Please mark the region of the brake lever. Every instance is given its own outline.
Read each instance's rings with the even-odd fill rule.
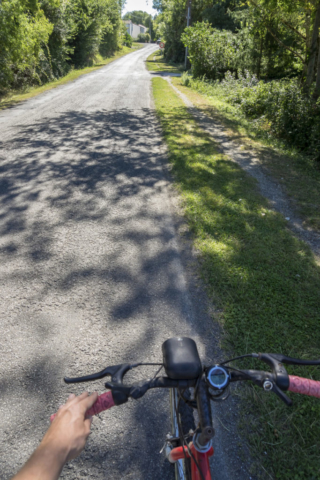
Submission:
[[[70,378],[65,377],[63,381],[68,384],[92,381],[103,378],[107,376],[111,376],[111,382],[106,382],[105,386],[111,390],[113,399],[115,405],[120,405],[127,402],[130,395],[131,387],[123,386],[123,379],[125,374],[130,370],[139,365],[137,364],[133,365],[129,364],[119,364],[121,365],[111,366],[101,371],[94,374],[89,375],[80,377]]]
[[[260,353],[258,358],[271,367],[273,374],[275,378],[275,383],[278,388],[283,391],[288,390],[289,386],[289,377],[287,372],[281,361],[273,357],[272,355],[264,353]]]
[[[70,384],[74,383],[78,383],[97,380],[97,379],[101,379],[107,376],[112,376],[112,382],[118,385],[122,385],[124,375],[130,370],[133,366],[129,364],[119,364],[121,365],[111,366],[99,372],[90,375],[79,377],[70,378],[66,377],[64,379],[65,383]]]
[[[274,383],[276,382],[272,382],[273,384],[271,391],[275,393],[287,406],[292,406],[293,404],[292,400]]]

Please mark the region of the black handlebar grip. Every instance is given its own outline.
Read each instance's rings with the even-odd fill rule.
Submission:
[[[210,399],[208,388],[205,378],[205,375],[203,374],[199,383],[198,389],[196,394],[197,400],[199,418],[200,422],[201,432],[198,438],[198,442],[200,446],[205,446],[211,439],[214,435],[214,429],[212,425],[212,419]]]

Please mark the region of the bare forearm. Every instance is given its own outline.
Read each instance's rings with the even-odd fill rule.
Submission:
[[[60,407],[51,425],[40,444],[36,450],[25,465],[11,480],[58,480],[63,467],[66,462],[75,458],[80,454],[84,447],[90,432],[91,422],[91,418],[86,418],[86,412],[91,408],[98,398],[97,392],[89,396],[86,391],[77,398],[74,394],[70,395],[65,405]]]
[[[66,460],[65,456],[60,452],[52,448],[52,446],[40,444],[39,446],[24,466],[11,480],[57,480],[59,477]]]

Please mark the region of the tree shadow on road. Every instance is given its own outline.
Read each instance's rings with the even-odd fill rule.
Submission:
[[[45,429],[51,405],[47,398],[57,399],[67,392],[60,379],[64,373],[76,374],[99,369],[106,364],[150,359],[161,361],[161,341],[177,332],[176,327],[181,321],[181,332],[187,331],[188,323],[194,323],[193,307],[189,301],[180,262],[179,251],[175,238],[175,229],[166,192],[170,179],[166,171],[159,127],[152,110],[144,109],[140,111],[121,110],[88,112],[72,111],[28,125],[17,125],[12,143],[3,142],[0,169],[0,258],[3,268],[0,278],[7,295],[2,306],[7,318],[3,330],[13,339],[25,331],[28,356],[23,367],[30,372],[39,371],[39,375],[27,375],[23,383],[2,392],[3,397],[10,401],[14,391],[22,397],[33,394],[40,400],[39,409],[30,415],[29,425],[38,423],[40,409],[47,416],[40,419],[38,432]],[[147,452],[158,451],[168,428],[161,405],[164,393],[146,399],[130,407],[125,416],[131,424],[127,437],[129,443],[139,442]],[[119,438],[115,444],[99,437],[88,454],[88,460],[79,460],[76,468],[83,469],[86,462],[93,465],[95,456],[116,458]],[[150,467],[148,456],[138,451],[135,460],[135,471],[143,478],[148,478]],[[13,441],[26,441],[30,433],[15,421],[11,428]],[[159,466],[153,465],[154,478],[171,478],[173,472],[159,460]],[[6,385],[14,368],[19,368],[19,360],[12,363],[9,350],[6,355],[8,365],[1,376]],[[113,466],[113,478],[123,478],[121,473],[129,468],[125,458]],[[66,345],[53,344],[54,337],[66,327]],[[10,458],[4,455],[7,463],[3,470],[13,475],[10,465]],[[22,347],[10,340],[16,353]],[[95,454],[94,449],[101,450],[102,446],[109,451]],[[157,344],[158,358],[151,358]],[[42,330],[48,323],[51,327],[45,334]],[[52,381],[42,382],[45,373]]]

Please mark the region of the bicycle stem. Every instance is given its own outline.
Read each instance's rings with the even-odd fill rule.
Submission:
[[[214,429],[212,425],[212,416],[211,411],[210,398],[206,381],[205,374],[202,374],[201,380],[200,380],[196,394],[198,408],[198,412],[201,430],[200,434],[198,435],[197,440],[198,444],[202,447],[206,446],[213,437],[215,433]]]

